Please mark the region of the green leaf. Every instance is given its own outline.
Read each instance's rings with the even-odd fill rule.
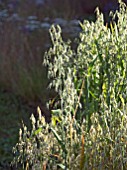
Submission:
[[[61,164],[57,164],[61,169],[65,169],[67,167],[65,165]]]
[[[58,110],[51,110],[51,114],[58,115],[61,113],[61,109],[56,109]]]
[[[35,135],[39,134],[42,130],[41,126],[40,128],[34,131],[34,135]]]
[[[125,106],[124,98],[123,98],[121,94],[119,96],[121,100],[123,107]]]
[[[55,129],[51,127],[51,130],[59,143],[61,146],[64,152],[67,153],[66,148],[65,150],[65,145],[63,143],[61,138],[55,130]]]
[[[56,126],[56,123],[59,122],[60,124],[61,120],[57,117],[59,116],[52,116],[52,121],[51,121],[53,126]]]
[[[55,130],[55,129],[51,127],[51,129],[53,133],[60,144],[62,141],[62,140],[58,134]]]

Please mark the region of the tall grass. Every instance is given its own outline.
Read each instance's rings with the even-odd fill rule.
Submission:
[[[27,16],[29,12],[29,15],[33,15],[33,14],[39,18],[40,19],[47,17],[51,18],[49,19],[57,18],[72,19],[73,19],[75,15],[75,17],[79,17],[83,12],[82,6],[84,2],[75,0],[73,0],[73,2],[70,0],[65,0],[63,4],[63,1],[61,0],[50,0],[44,1],[44,4],[42,5],[35,5],[35,3],[31,3],[29,0],[25,0],[22,4],[22,2],[19,4],[21,4],[17,11],[19,11],[21,16]],[[30,6],[32,7],[28,9],[28,6]]]
[[[67,42],[63,41],[61,34],[61,28],[52,26],[50,30],[52,45],[48,52],[45,53],[44,64],[48,66],[48,75],[51,80],[50,87],[54,87],[59,96],[59,103],[56,109],[51,111],[52,115],[51,123],[47,124],[41,114],[41,111],[38,107],[38,119],[36,120],[32,114],[31,119],[32,127],[30,132],[24,124],[23,127],[19,132],[19,141],[14,148],[13,152],[16,155],[13,162],[15,164],[22,164],[24,169],[49,169],[88,170],[90,169],[95,170],[102,169],[115,170],[127,170],[127,128],[126,124],[127,120],[127,60],[126,52],[127,24],[127,8],[125,4],[120,1],[119,10],[112,14],[112,22],[108,27],[104,23],[103,14],[96,10],[97,18],[95,22],[84,21],[81,25],[82,31],[78,40],[78,44],[77,49],[72,49],[70,41]]]
[[[28,35],[26,35],[17,30],[15,23],[7,22],[8,23],[4,23],[2,30],[1,28],[0,39],[0,48],[1,46],[0,55],[0,72],[1,76],[0,77],[0,81],[1,87],[3,87],[8,90],[8,89],[20,95],[26,99],[27,100],[31,99],[29,100],[35,101],[40,99],[41,101],[42,97],[46,95],[46,85],[47,87],[46,71],[44,67],[42,67],[42,57],[43,51],[38,49],[37,39],[38,37],[38,41],[43,42],[46,37],[46,35],[44,39],[43,38],[39,39],[38,35],[31,35],[31,39],[33,36],[33,40],[30,40]],[[43,37],[43,33],[41,33],[42,35]],[[41,88],[43,87],[44,89]]]
[[[48,31],[39,28],[32,32],[24,26],[28,25],[27,24],[27,16],[33,16],[37,17],[37,20],[41,22],[46,18],[53,19],[56,17],[60,17],[68,19],[72,18],[78,12],[74,12],[77,10],[76,7],[77,1],[73,1],[73,3],[69,3],[71,2],[67,0],[63,1],[65,2],[54,0],[54,2],[46,1],[44,5],[36,5],[34,1],[31,2],[27,0],[16,2],[16,1],[12,2],[6,1],[2,3],[1,10],[7,10],[7,15],[6,19],[0,18],[2,19],[0,27],[0,86],[5,89],[13,91],[15,93],[20,95],[27,100],[38,101],[44,104],[47,99],[48,93],[46,89],[48,81],[46,75],[46,69],[42,65],[42,63],[44,52],[47,49],[46,44],[49,44],[49,38]],[[18,16],[17,18],[13,18],[13,14]],[[30,6],[30,8],[27,7]]]

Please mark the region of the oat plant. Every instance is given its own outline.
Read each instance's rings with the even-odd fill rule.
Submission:
[[[18,165],[16,166],[22,165],[23,169],[42,170],[57,170],[61,169],[72,170],[112,170],[127,170],[127,87],[127,17],[127,7],[123,2],[119,1],[119,9],[114,13],[111,12],[112,22],[108,24],[105,24],[103,14],[96,10],[96,22],[90,22],[86,20],[82,23],[80,23],[82,30],[77,40],[77,44],[75,48],[72,47],[72,43],[69,41],[65,42],[62,37],[62,29],[58,26],[52,26],[49,31],[51,37],[52,45],[49,50],[45,54],[44,63],[48,68],[48,78],[51,80],[49,86],[50,88],[54,88],[58,95],[59,101],[51,112],[52,116],[51,123],[47,124],[44,117],[41,115],[41,111],[38,107],[38,120],[32,114],[31,119],[32,126],[31,130],[27,130],[27,126],[23,125],[23,129],[19,131],[19,141],[13,149],[15,156],[12,163]]]

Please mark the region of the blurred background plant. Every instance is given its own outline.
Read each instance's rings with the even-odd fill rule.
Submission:
[[[82,29],[77,40],[76,47],[73,48],[71,41],[65,41],[62,37],[62,31],[59,25],[53,26],[49,29],[52,44],[48,51],[44,54],[44,63],[48,68],[48,77],[51,81],[50,82],[49,87],[54,89],[58,95],[59,101],[51,112],[52,114],[51,123],[47,124],[43,116],[42,116],[40,108],[38,108],[38,120],[32,114],[31,118],[31,130],[28,130],[26,126],[23,123],[23,128],[19,132],[19,141],[14,148],[13,152],[15,155],[13,163],[17,165],[21,165],[25,169],[33,169],[37,170],[42,169],[66,169],[73,170],[78,169],[82,170],[93,169],[110,169],[127,169],[127,129],[126,125],[127,117],[127,59],[126,52],[127,8],[125,4],[120,0],[119,9],[114,12],[111,12],[112,21],[109,25],[105,24],[104,17],[97,7],[96,12],[96,21],[92,22],[87,20],[80,24]]]

